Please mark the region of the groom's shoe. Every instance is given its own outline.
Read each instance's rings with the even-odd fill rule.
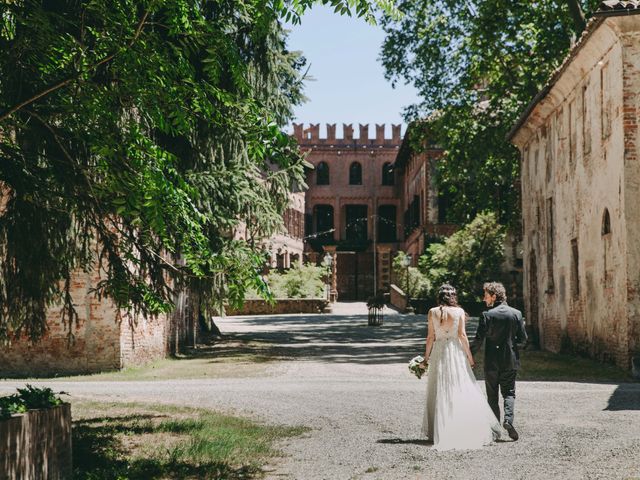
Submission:
[[[509,436],[513,441],[517,441],[519,437],[519,436],[517,432],[511,423],[504,421],[503,426],[507,431]]]

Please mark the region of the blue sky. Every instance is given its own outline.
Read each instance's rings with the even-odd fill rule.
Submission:
[[[341,123],[353,123],[357,137],[358,123],[369,124],[370,136],[374,130],[374,124],[387,123],[387,135],[390,135],[390,124],[404,123],[401,114],[404,107],[417,102],[415,88],[399,84],[394,90],[384,77],[383,68],[378,59],[381,45],[385,35],[380,26],[371,26],[361,19],[342,16],[333,13],[331,8],[316,6],[302,18],[302,25],[288,26],[291,31],[288,43],[290,50],[302,50],[308,62],[309,73],[315,80],[306,82],[305,93],[309,101],[296,109],[296,123],[321,123],[321,135],[324,136],[324,123],[338,123],[338,137],[342,136]]]

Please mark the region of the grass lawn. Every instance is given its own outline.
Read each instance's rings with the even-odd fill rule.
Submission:
[[[208,410],[130,403],[74,402],[72,406],[74,478],[79,480],[172,479],[218,479],[230,480],[260,478],[263,474],[263,467],[281,454],[275,446],[276,442],[285,438],[300,435],[308,430],[304,427],[281,427],[257,424],[249,420],[216,413]]]
[[[520,352],[521,368],[518,373],[518,381],[550,381],[601,382],[616,383],[633,381],[631,373],[611,364],[605,364],[588,358],[565,354],[560,354],[539,350],[525,350]],[[475,356],[477,364],[475,371],[477,378],[483,378],[483,364],[484,352],[480,352]]]

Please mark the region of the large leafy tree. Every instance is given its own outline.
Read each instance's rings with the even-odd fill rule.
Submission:
[[[191,288],[209,302],[240,301],[247,286],[260,286],[259,238],[279,228],[291,187],[303,187],[305,163],[292,140],[280,129],[292,116],[292,107],[302,99],[302,56],[286,49],[282,19],[297,22],[313,0],[17,0],[0,2],[0,339],[25,334],[37,339],[46,329],[45,312],[55,302],[61,303],[67,323],[77,318],[72,291],[73,272],[99,269],[101,278],[94,292],[131,311],[154,314],[171,309],[175,288]],[[372,3],[364,0],[321,0],[339,12],[372,18]],[[233,239],[233,230],[242,222],[250,232],[248,241]],[[390,11],[384,0],[377,2]]]
[[[514,227],[519,223],[517,181],[519,174],[517,151],[504,139],[518,116],[544,84],[553,70],[560,64],[572,42],[584,29],[585,20],[598,4],[598,0],[543,0],[531,2],[517,2],[509,0],[477,0],[461,2],[454,0],[407,0],[399,2],[398,9],[405,14],[401,19],[384,18],[382,23],[387,35],[381,54],[387,77],[394,82],[404,81],[416,85],[422,102],[407,108],[408,120],[427,119],[426,128],[413,130],[430,136],[444,147],[446,154],[438,166],[438,186],[451,196],[450,221],[463,224],[470,222],[478,212],[488,209],[495,212],[502,224]],[[417,146],[424,143],[419,134],[415,140]]]
[[[501,267],[504,260],[504,245],[506,237],[504,227],[499,224],[494,214],[483,212],[457,232],[445,239],[443,243],[433,243],[428,246],[425,253],[419,260],[419,268],[431,287],[430,297],[435,298],[439,287],[444,283],[450,283],[457,288],[459,299],[463,302],[476,303],[482,291],[482,284],[488,279],[501,277]]]

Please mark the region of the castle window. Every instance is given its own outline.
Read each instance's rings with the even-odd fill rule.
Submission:
[[[329,165],[325,162],[320,162],[316,168],[316,185],[330,185],[329,176]]]
[[[571,240],[572,264],[572,271],[571,282],[572,296],[575,298],[579,297],[580,293],[579,265],[579,253],[577,239],[575,238]]]
[[[395,205],[382,205],[378,207],[377,224],[377,240],[380,242],[396,242],[396,221],[397,209]]]
[[[601,233],[603,236],[611,233],[611,224],[610,215],[608,209],[605,208],[603,215]]]
[[[330,241],[334,239],[334,208],[330,205],[323,205],[319,204],[314,207],[315,217],[315,227],[316,225],[315,234],[317,239],[323,241]]]
[[[368,214],[366,205],[345,205],[346,221],[346,240],[351,241],[363,241],[368,239]]]
[[[350,167],[349,172],[349,185],[362,185],[362,168],[361,164],[357,162],[353,162]]]
[[[392,164],[388,162],[385,162],[382,168],[382,185],[389,186],[394,186],[394,172]]]
[[[553,198],[548,198],[546,202],[547,210],[547,226],[546,230],[547,242],[546,248],[547,258],[547,293],[552,293],[554,290],[554,240],[555,234]]]

